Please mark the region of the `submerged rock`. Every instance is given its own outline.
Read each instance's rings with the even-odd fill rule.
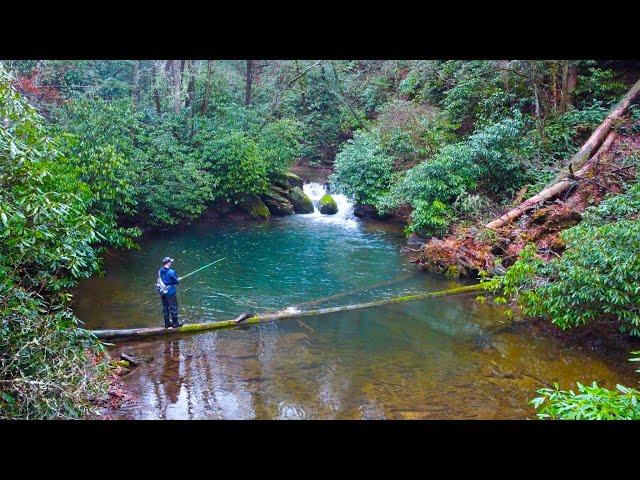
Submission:
[[[250,194],[245,197],[245,199],[239,203],[239,208],[256,218],[265,218],[265,219],[270,217],[270,211],[265,204],[256,194]]]
[[[294,213],[293,205],[287,198],[280,194],[282,192],[271,191],[260,196],[262,200],[268,209],[272,213],[270,214],[281,216],[290,215]]]
[[[319,202],[319,211],[323,214],[327,214],[329,215],[336,214],[338,210],[337,205],[335,201],[332,196],[327,193],[322,196]]]
[[[380,214],[377,210],[373,205],[364,205],[358,204],[354,206],[354,214],[356,217],[363,218],[381,220],[385,220],[391,217],[387,214]]]
[[[293,206],[294,211],[295,213],[304,214],[313,213],[314,209],[313,204],[311,200],[307,194],[299,187],[295,185],[289,193],[288,198]]]

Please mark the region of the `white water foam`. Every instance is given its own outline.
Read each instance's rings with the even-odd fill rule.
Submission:
[[[337,224],[349,228],[356,228],[358,224],[353,213],[354,207],[347,197],[339,193],[330,193],[337,205],[339,211],[333,215],[321,214],[318,208],[318,204],[321,197],[326,193],[326,188],[322,183],[311,182],[303,185],[304,192],[309,196],[312,201],[314,206],[314,210],[313,214],[303,215],[317,221],[321,221],[326,223]]]

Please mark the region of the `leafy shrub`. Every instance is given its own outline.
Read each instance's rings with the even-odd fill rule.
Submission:
[[[546,388],[538,390],[540,396],[530,401],[539,412],[537,416],[542,419],[587,420],[640,420],[640,391],[620,385],[616,385],[616,390],[611,390],[601,387],[594,381],[590,387],[577,382],[578,392],[560,390],[558,384],[554,384],[554,389]]]
[[[640,420],[640,391],[620,385],[616,385],[616,390],[611,390],[601,387],[594,381],[590,387],[577,382],[578,394],[572,390],[566,391],[560,390],[558,384],[554,384],[554,389],[544,388],[536,392],[542,396],[532,399],[530,403],[540,412],[536,415],[542,419],[591,420]],[[630,361],[640,361],[640,357],[633,357]],[[631,352],[636,355],[640,352]]]
[[[10,87],[8,76],[0,68],[0,118],[4,119],[0,131],[0,279],[0,418],[27,418],[76,417],[91,412],[91,399],[106,390],[104,365],[93,362],[90,354],[99,355],[103,347],[92,337],[76,327],[78,322],[69,308],[70,290],[80,278],[86,278],[98,269],[99,261],[93,246],[105,240],[96,228],[97,219],[87,212],[88,205],[77,192],[87,191],[88,186],[72,174],[60,179],[52,176],[49,170],[61,160],[60,153],[42,125],[42,120],[35,110]]]
[[[269,172],[285,172],[292,164],[302,153],[302,147],[301,143],[302,133],[302,127],[301,123],[292,119],[282,119],[267,124],[257,137],[257,145],[260,150],[259,154],[266,163]]]
[[[605,199],[601,204],[586,211],[582,223],[561,233],[561,237],[566,243],[566,249],[562,257],[547,263],[536,257],[533,245],[524,249],[519,260],[510,268],[500,282],[500,287],[523,308],[524,314],[549,318],[555,324],[564,329],[582,325],[599,318],[614,319],[620,321],[620,329],[636,336],[640,335],[640,258],[637,253],[640,249],[640,184],[634,184],[626,193]]]
[[[260,194],[265,192],[268,188],[268,164],[254,139],[239,131],[230,131],[226,135],[214,136],[201,135],[198,139],[201,147],[201,153],[206,170],[210,173],[214,199],[223,198],[231,200],[240,195],[249,193]]]
[[[348,141],[345,146],[336,157],[334,168],[335,172],[331,177],[331,181],[337,184],[341,190],[357,204],[378,205],[381,197],[388,191],[393,170],[393,159],[385,153],[376,138],[371,134],[364,132],[356,132],[353,139]]]
[[[139,149],[136,155],[136,162],[140,169],[139,183],[136,195],[138,213],[144,218],[143,222],[153,226],[173,225],[196,218],[205,210],[208,203],[214,199],[212,175],[207,171],[207,165],[204,159],[195,153],[195,147],[188,141],[177,141],[173,126],[167,122],[158,122],[144,127],[142,135],[138,138]]]
[[[380,207],[384,210],[403,204],[410,204],[415,208],[420,204],[420,209],[412,215],[412,220],[428,227],[433,213],[438,212],[433,218],[437,218],[439,223],[450,216],[449,211],[456,199],[478,188],[481,181],[487,191],[513,192],[524,182],[523,165],[516,160],[519,147],[519,133],[522,126],[521,116],[516,112],[513,118],[508,118],[496,124],[492,124],[473,134],[465,141],[446,145],[431,158],[408,170],[404,176],[391,187],[389,194]],[[441,227],[414,228],[410,227],[410,231],[444,231]],[[441,207],[433,206],[436,200],[447,207],[447,215]]]
[[[412,222],[406,229],[406,233],[416,233],[420,235],[426,235],[441,236],[447,233],[450,224],[453,220],[453,213],[451,208],[438,200],[434,200],[430,204],[424,201],[418,201],[413,210],[411,216]]]

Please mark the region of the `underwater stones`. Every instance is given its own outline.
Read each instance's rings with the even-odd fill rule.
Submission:
[[[253,217],[258,218],[265,218],[265,219],[270,217],[270,211],[265,204],[257,195],[253,194],[249,194],[239,204],[240,209],[246,212]]]
[[[318,205],[319,211],[323,214],[327,214],[329,215],[336,214],[338,210],[337,205],[335,201],[332,196],[328,194],[324,194],[321,198],[319,202],[319,207]]]
[[[304,214],[313,213],[314,209],[313,204],[311,200],[307,194],[306,195],[300,187],[296,186],[291,189],[289,193],[288,198],[293,206],[294,211],[295,213]]]
[[[282,195],[273,191],[271,191],[261,195],[261,199],[271,213],[271,214],[281,216],[290,215],[294,213],[293,205],[289,200]]]

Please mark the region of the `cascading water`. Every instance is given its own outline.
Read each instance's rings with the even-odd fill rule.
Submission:
[[[354,209],[353,205],[345,195],[338,193],[330,193],[337,205],[339,211],[333,215],[326,215],[319,212],[318,205],[320,198],[327,192],[324,184],[313,182],[303,184],[303,189],[312,201],[314,208],[313,214],[305,215],[305,217],[310,217],[315,220],[341,225],[350,228],[357,228],[357,223],[353,213]]]

